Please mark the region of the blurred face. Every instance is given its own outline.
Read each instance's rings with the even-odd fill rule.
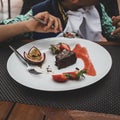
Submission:
[[[67,10],[73,10],[74,11],[80,8],[89,7],[89,6],[97,4],[99,1],[100,0],[62,0],[63,7]]]

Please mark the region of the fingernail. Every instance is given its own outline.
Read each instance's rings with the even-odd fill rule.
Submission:
[[[112,35],[115,33],[111,32],[111,36]]]

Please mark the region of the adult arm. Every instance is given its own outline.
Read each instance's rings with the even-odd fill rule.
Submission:
[[[47,12],[40,12],[42,13],[37,13],[39,14],[35,15],[36,18],[41,19],[47,23],[48,24],[44,25],[33,19],[31,19],[24,21],[19,22],[11,24],[4,25],[0,25],[0,41],[2,41],[7,40],[7,39],[23,33],[30,32],[42,32],[40,33],[52,32],[56,33],[62,31],[62,27],[61,23],[59,19],[51,15]],[[53,25],[54,27],[54,28],[52,27]]]

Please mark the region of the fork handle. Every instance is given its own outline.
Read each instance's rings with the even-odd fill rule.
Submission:
[[[10,45],[9,46],[9,47],[16,55],[21,61],[23,64],[28,65],[28,64],[22,55],[14,48]]]

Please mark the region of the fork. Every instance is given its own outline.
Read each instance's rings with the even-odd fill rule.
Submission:
[[[28,64],[28,63],[20,53],[14,48],[10,45],[9,44],[9,48],[14,52],[21,62],[27,66],[27,71],[28,71],[33,74],[37,74],[35,75],[39,74],[42,74],[42,71],[39,71],[37,70],[33,67]]]
[[[29,14],[29,17],[33,18],[35,20],[44,25],[47,25],[47,23],[41,19],[39,19]],[[51,28],[54,29],[54,25],[52,25]]]
[[[47,23],[41,19],[39,19],[29,14],[29,18],[30,17],[44,25],[47,25]]]

